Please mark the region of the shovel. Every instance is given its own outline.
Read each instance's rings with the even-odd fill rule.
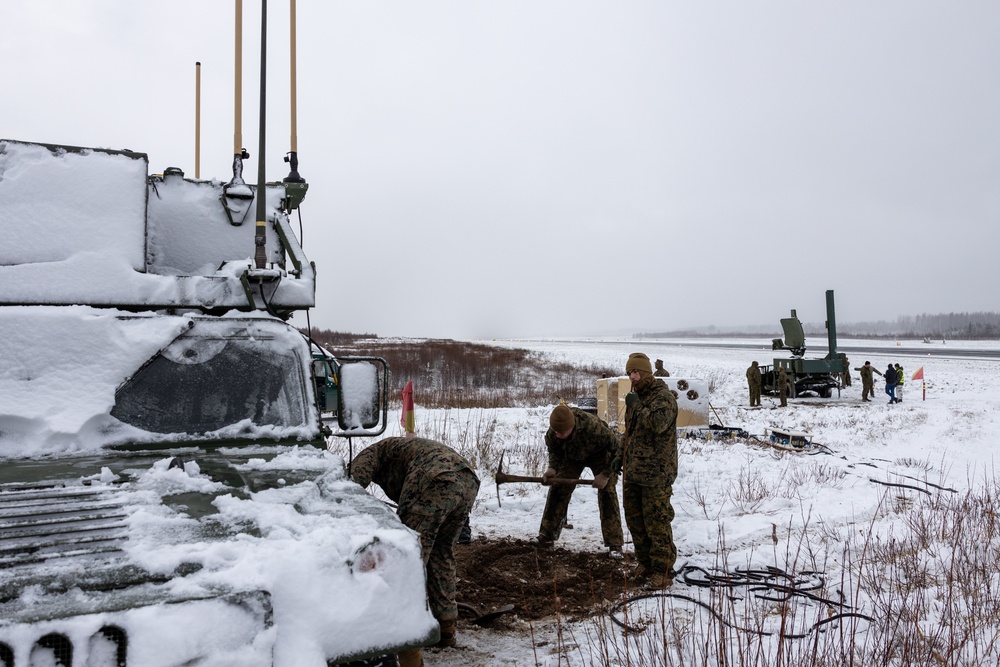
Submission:
[[[497,487],[497,491],[498,505],[502,506],[500,499],[499,488],[501,484],[522,482],[537,483],[541,483],[543,477],[515,475],[508,474],[502,469],[503,461],[503,454],[502,452],[495,475],[495,480]],[[591,485],[594,480],[588,479],[549,478],[549,484],[582,485]]]
[[[483,614],[475,607],[469,604],[458,602],[457,605],[459,609],[469,612],[475,616],[471,622],[480,626],[484,626],[491,622],[500,616],[514,610],[515,604],[508,604],[498,608],[488,613]]]

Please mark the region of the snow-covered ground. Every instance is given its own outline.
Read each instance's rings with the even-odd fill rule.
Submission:
[[[994,454],[1000,399],[997,357],[974,355],[974,350],[1000,350],[997,342],[841,341],[855,368],[868,359],[880,371],[890,362],[902,362],[908,377],[923,366],[926,383],[909,381],[901,405],[887,405],[878,382],[875,403],[860,403],[860,380],[837,399],[792,399],[786,409],[767,398],[761,408],[749,409],[744,371],[752,360],[767,364],[773,356],[770,340],[490,340],[490,344],[525,347],[551,355],[557,361],[622,368],[630,351],[662,359],[674,378],[701,379],[709,386],[712,421],[741,428],[759,439],[680,438],[680,474],[674,489],[674,533],[682,565],[724,569],[777,567],[788,572],[813,571],[844,588],[856,612],[872,619],[880,612],[858,571],[853,548],[906,536],[908,517],[940,499],[996,490]],[[0,218],[25,222],[0,250],[0,291],[7,303],[81,303],[116,295],[103,303],[172,304],[179,301],[132,290],[140,283],[180,283],[176,275],[208,265],[211,279],[224,282],[235,275],[216,275],[217,260],[246,262],[251,245],[237,243],[222,256],[175,266],[143,262],[164,256],[163,247],[145,258],[134,242],[145,238],[143,165],[127,159],[118,180],[85,168],[84,174],[97,180],[70,179],[71,189],[50,178],[78,155],[7,145],[0,205]],[[153,331],[136,317],[129,336],[111,340],[110,313],[98,317],[81,306],[59,306],[57,317],[43,307],[4,308],[7,327],[0,353],[0,456],[14,459],[95,452],[108,441],[109,415],[118,385],[130,375],[118,366],[140,363],[176,334],[176,330]],[[361,593],[340,591],[335,610],[349,616],[350,638],[324,635],[311,650],[281,618],[325,619],[334,611],[322,587],[281,567],[287,562],[348,565],[360,535],[389,530],[360,516],[316,525],[295,509],[322,491],[313,480],[258,495],[255,503],[236,502],[222,491],[214,505],[230,524],[252,519],[265,537],[255,559],[227,542],[213,548],[193,538],[206,579],[221,572],[245,582],[259,579],[262,587],[292,580],[275,599],[278,637],[264,637],[253,658],[263,665],[273,656],[293,665],[316,664],[327,650],[318,643],[372,645],[385,636],[388,624],[361,623]],[[540,473],[546,459],[542,439],[552,405],[500,410],[422,410],[417,386],[417,433],[445,441],[474,461],[484,482],[471,520],[475,534],[489,538],[533,538],[545,502],[544,488],[512,483],[497,490],[491,479],[501,450],[511,472]],[[607,623],[553,619],[514,630],[463,629],[461,649],[428,652],[427,665],[607,664]],[[569,507],[573,530],[563,531],[561,547],[601,552],[595,492],[581,487]],[[161,496],[175,496],[174,485],[203,494],[214,482],[195,467],[182,473],[169,467],[166,453],[142,480]],[[92,203],[108,233],[97,237],[78,220],[89,182],[133,184],[123,205],[107,209],[105,192]],[[954,561],[943,536],[912,553],[930,582]],[[164,548],[153,529],[145,540],[135,531],[124,548],[135,561],[190,557]],[[355,584],[378,603],[369,610],[401,606],[400,586],[365,574]],[[807,453],[771,447],[764,436],[773,428],[810,434],[813,445]],[[210,238],[177,245],[182,250],[204,246],[209,254],[227,246],[219,235],[233,230],[217,209]],[[349,486],[337,457],[317,451],[328,484]],[[949,607],[931,607],[915,620],[927,633],[946,618]],[[704,608],[673,598],[673,616],[687,615],[696,629]],[[820,608],[806,605],[788,617],[799,628],[808,630]],[[89,470],[78,481],[112,485],[116,471]],[[416,542],[408,532],[396,529],[401,554],[414,561]],[[996,577],[983,583],[986,604],[999,607]],[[766,625],[775,618],[748,598],[746,611]],[[983,546],[989,563],[1000,559],[992,533]],[[307,459],[296,453],[285,462],[290,474]],[[213,617],[185,619],[194,627],[211,628]],[[702,594],[678,581],[674,588],[692,597]],[[407,577],[420,605],[418,577]],[[121,156],[109,155],[98,164],[117,165]],[[69,361],[87,361],[96,371],[85,371]],[[184,217],[201,229],[202,214]],[[925,588],[932,599],[940,588],[935,582]],[[83,256],[98,248],[102,262]],[[273,435],[297,436],[293,427]],[[630,607],[633,616],[652,612]],[[65,342],[50,344],[57,333]]]
[[[889,406],[877,375],[875,401],[862,404],[859,373],[852,372],[854,382],[838,399],[800,398],[781,409],[776,399],[764,397],[762,408],[749,408],[744,370],[755,360],[764,363],[786,353],[770,351],[770,341],[760,340],[760,348],[728,349],[717,343],[693,346],[691,341],[612,340],[495,341],[491,344],[532,348],[569,361],[623,366],[629,353],[637,350],[662,359],[673,377],[701,378],[711,382],[712,422],[739,427],[762,438],[771,428],[810,433],[815,446],[807,453],[787,452],[753,440],[679,438],[680,473],[674,488],[674,536],[679,551],[678,566],[778,568],[791,572],[818,570],[830,581],[842,581],[845,546],[859,534],[871,539],[900,533],[902,514],[943,494],[959,496],[995,479],[994,451],[1000,426],[1000,362],[994,358],[953,358],[898,354],[897,349],[925,346],[939,355],[946,349],[998,350],[998,342],[940,342],[850,341],[847,350],[854,368],[869,360],[881,371],[889,362],[902,364],[907,376],[903,403]],[[417,433],[444,439],[484,466],[492,450],[506,450],[506,470],[538,475],[544,462],[542,439],[550,407],[496,410],[423,410],[417,386]],[[429,652],[426,664],[442,666],[604,664],[593,621],[573,624],[555,619],[515,632],[472,628],[459,635],[463,648]],[[535,535],[545,500],[545,488],[527,483],[500,486],[500,508],[491,470],[479,469],[484,482],[471,521],[476,536],[529,539]],[[603,551],[595,492],[585,487],[576,491],[568,515],[575,529],[564,531],[559,545],[574,550]],[[864,591],[844,591],[848,595],[859,594],[858,613],[873,614]],[[882,349],[880,353],[852,353],[851,345]],[[695,589],[676,583],[673,591],[696,595]],[[908,379],[923,366],[925,383]],[[945,567],[948,559],[943,555],[930,566]],[[702,611],[689,604],[686,613],[696,617]],[[810,625],[808,608],[799,624]]]

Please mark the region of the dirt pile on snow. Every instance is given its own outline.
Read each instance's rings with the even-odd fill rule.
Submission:
[[[468,544],[456,546],[458,574],[458,599],[485,614],[509,604],[516,605],[512,613],[497,617],[489,626],[499,629],[509,626],[515,619],[538,620],[558,615],[568,620],[577,621],[602,612],[621,599],[626,589],[636,587],[627,577],[633,566],[632,562],[611,558],[607,552],[577,552],[560,548],[540,549],[525,540],[490,540],[479,538]],[[470,623],[474,616],[466,608],[460,611],[460,624]]]

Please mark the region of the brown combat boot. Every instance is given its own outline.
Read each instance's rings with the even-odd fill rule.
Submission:
[[[457,643],[455,636],[456,632],[456,620],[439,621],[440,627],[440,641],[434,646],[437,648],[456,647]]]
[[[664,576],[663,574],[655,573],[650,576],[645,585],[645,588],[652,590],[663,590],[672,586],[673,580],[668,576]]]
[[[422,657],[422,649],[412,649],[400,652],[396,655],[399,667],[424,667],[424,663]]]

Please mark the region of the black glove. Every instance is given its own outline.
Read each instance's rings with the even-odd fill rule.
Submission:
[[[617,474],[621,474],[622,470],[622,463],[621,459],[616,457],[611,461],[610,467],[613,473]]]
[[[626,405],[629,409],[639,401],[637,394],[634,392],[629,392],[625,398]]]

